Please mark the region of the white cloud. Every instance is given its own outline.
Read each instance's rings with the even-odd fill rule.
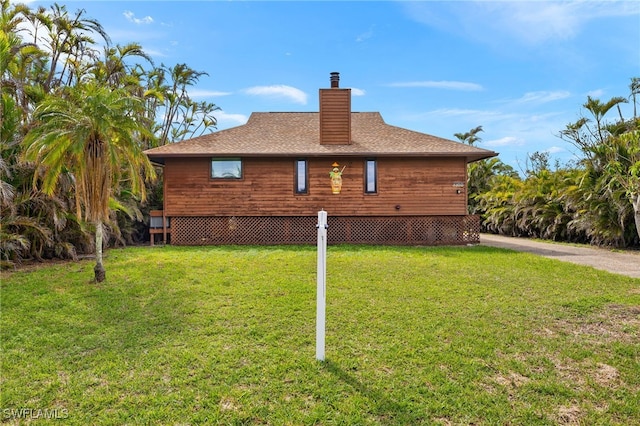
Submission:
[[[364,96],[366,93],[366,91],[362,89],[355,88],[351,88],[351,94],[354,96]]]
[[[563,99],[565,99],[571,96],[571,93],[567,91],[536,91],[534,92],[529,92],[525,93],[522,97],[516,100],[516,102],[521,103],[545,103]]]
[[[602,89],[595,89],[597,90],[589,91],[587,94],[587,96],[589,96],[593,98],[598,98],[602,97],[605,93],[606,92]]]
[[[503,2],[498,5],[494,4],[490,10],[495,13],[501,9],[502,13],[498,13],[500,24],[509,32],[529,43],[537,43],[551,39],[562,40],[574,38],[589,21],[607,17],[637,15],[640,11],[640,4],[632,2],[594,1],[567,1],[557,2],[546,1],[544,2]]]
[[[507,136],[502,138],[488,141],[482,144],[488,147],[496,147],[515,146],[519,146],[524,145],[524,141],[519,138],[511,136]]]
[[[564,152],[567,150],[561,147],[553,146],[545,150],[547,152],[551,154],[560,153],[560,152]]]
[[[519,121],[523,121],[531,123],[540,123],[547,124],[554,121],[559,117],[564,117],[565,112],[561,111],[551,111],[547,112],[543,112],[538,114],[527,114]]]
[[[431,88],[455,90],[468,91],[479,91],[484,90],[482,86],[475,83],[464,82],[454,81],[415,81],[413,82],[398,82],[389,84],[390,87],[394,87],[413,88],[417,87],[422,88]]]
[[[362,42],[371,38],[371,36],[372,38],[374,33],[373,31],[373,27],[367,31],[361,34],[356,37],[356,42]]]
[[[148,55],[152,57],[167,57],[170,56],[166,53],[159,51],[159,50],[144,48],[144,52]]]
[[[583,22],[579,7],[573,2],[537,2],[533,3],[502,3],[499,8],[494,3],[485,9],[497,18],[497,22],[500,27],[507,32],[530,44],[535,44],[550,39],[557,39],[564,40],[572,38],[579,32]]]
[[[463,117],[467,119],[471,119],[475,122],[480,122],[484,123],[505,120],[513,120],[513,114],[507,114],[497,111],[456,108],[443,108],[414,116],[413,119],[422,120],[428,117]]]
[[[201,90],[190,90],[188,93],[191,98],[215,97],[227,96],[232,94],[232,92],[213,91]]]
[[[130,28],[126,29],[121,27],[115,28],[108,28],[107,30],[110,37],[113,42],[126,44],[134,40],[139,43],[142,43],[159,39],[162,35],[154,30],[148,30],[152,27],[146,27],[144,31],[139,27],[127,26]]]
[[[153,18],[150,16],[146,16],[143,18],[136,18],[134,13],[130,11],[125,11],[123,14],[129,22],[131,22],[138,25],[141,24],[150,24],[154,22]]]
[[[441,108],[443,109],[438,109],[430,112],[429,115],[452,116],[473,115],[483,112],[481,111],[468,109],[448,108]]]
[[[285,85],[272,85],[270,86],[256,86],[244,90],[244,93],[257,96],[263,96],[287,99],[292,102],[304,105],[307,103],[307,94],[299,89]]]
[[[222,110],[213,112],[214,117],[216,117],[218,125],[216,126],[219,128],[227,128],[245,124],[248,120],[247,116],[243,114],[235,114],[227,113]]]
[[[575,38],[589,22],[599,19],[618,16],[631,16],[640,14],[640,2],[622,1],[509,1],[489,2],[485,1],[445,2],[440,3],[435,8],[432,2],[404,2],[405,10],[412,19],[430,26],[458,34],[463,33],[467,37],[493,44],[497,40],[516,40],[529,45],[541,44],[550,40],[567,40]]]

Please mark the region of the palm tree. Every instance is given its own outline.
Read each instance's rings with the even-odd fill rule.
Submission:
[[[143,59],[152,66],[154,65],[152,58],[143,50],[140,44],[136,43],[129,43],[125,45],[118,45],[114,47],[108,46],[104,48],[103,59],[95,61],[92,65],[90,71],[98,81],[101,81],[113,87],[124,87],[131,86],[134,90],[140,88],[140,78],[132,72],[134,67],[127,64],[127,61],[132,58],[139,58]]]
[[[454,136],[463,143],[473,146],[476,144],[474,143],[481,141],[481,138],[476,134],[483,131],[482,126],[477,126],[476,128],[472,129],[468,132],[464,133],[455,133]]]
[[[596,128],[598,140],[597,142],[600,143],[604,142],[608,136],[606,127],[603,122],[605,116],[613,107],[618,105],[621,103],[626,103],[627,99],[623,97],[612,97],[609,101],[604,103],[598,99],[587,96],[587,102],[582,106],[592,114],[596,122]],[[624,120],[621,116],[621,121],[625,121]]]
[[[106,276],[102,257],[103,236],[103,225],[109,218],[109,204],[114,186],[120,182],[127,182],[132,193],[145,198],[145,181],[155,179],[155,172],[147,157],[143,153],[138,139],[149,133],[137,118],[143,107],[142,101],[123,90],[110,88],[91,82],[49,96],[39,104],[34,113],[34,126],[24,139],[24,159],[34,161],[38,172],[34,176],[34,185],[41,184],[44,193],[53,194],[62,174],[70,174],[75,186],[76,215],[95,226],[96,265],[94,269],[96,282],[102,282]]]
[[[632,100],[633,104],[633,116],[634,120],[638,118],[637,111],[637,97],[640,93],[640,78],[636,77],[632,78],[631,77],[631,82],[629,87],[630,89],[630,99]]]
[[[175,122],[178,120],[181,107],[188,104],[189,98],[187,91],[187,87],[196,84],[202,75],[209,75],[205,72],[201,72],[193,70],[185,64],[178,64],[173,67],[169,67],[161,66],[161,72],[154,74],[166,91],[164,95],[165,100],[164,117],[160,130],[159,141],[160,145],[164,145],[172,141],[169,137]],[[165,86],[165,79],[167,74],[169,74],[171,81]]]
[[[82,57],[84,51],[94,44],[91,34],[97,34],[109,45],[110,38],[102,26],[97,20],[85,17],[85,10],[79,9],[74,15],[70,15],[65,6],[54,3],[51,7],[51,25],[48,36],[49,40],[48,47],[50,51],[50,61],[49,72],[43,84],[45,90],[48,94],[53,88],[61,86],[65,79],[66,66],[59,70],[59,62],[68,57]],[[59,73],[58,78],[54,77]]]

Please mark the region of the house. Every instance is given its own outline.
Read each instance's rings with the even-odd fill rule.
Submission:
[[[351,89],[339,88],[339,73],[331,73],[330,87],[319,90],[319,112],[274,112],[252,113],[247,124],[145,151],[150,160],[164,168],[164,207],[162,225],[170,221],[171,243],[178,245],[315,243],[316,237],[317,211],[326,210],[329,218],[328,243],[410,244],[415,245],[479,243],[479,217],[467,214],[467,163],[498,155],[492,151],[386,124],[379,112],[351,112]]]

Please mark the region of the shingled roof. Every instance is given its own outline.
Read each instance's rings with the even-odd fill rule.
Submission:
[[[321,145],[319,138],[319,112],[262,112],[252,113],[247,123],[243,125],[145,151],[151,161],[163,164],[165,159],[173,157],[251,156],[292,157],[347,156],[374,156],[378,157],[397,156],[432,157],[465,157],[468,162],[496,156],[497,152],[479,148],[462,143],[386,124],[379,112],[351,112],[351,145]]]

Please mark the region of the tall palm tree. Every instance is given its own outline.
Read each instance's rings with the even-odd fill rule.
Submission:
[[[638,118],[637,111],[637,96],[640,95],[640,78],[636,77],[632,77],[634,78],[631,78],[631,82],[629,87],[630,89],[630,99],[632,100],[633,104],[633,116],[634,120]]]
[[[85,17],[86,10],[80,9],[74,15],[70,15],[65,6],[54,3],[51,7],[51,27],[48,34],[49,42],[47,47],[50,51],[50,64],[48,76],[42,85],[47,93],[64,82],[65,78],[66,67],[59,69],[59,64],[66,57],[80,57],[86,49],[95,44],[91,34],[97,34],[109,45],[110,38],[102,26],[97,20]]]
[[[187,87],[196,84],[202,75],[209,75],[205,72],[201,72],[193,70],[185,64],[177,64],[173,67],[169,68],[162,66],[162,72],[156,75],[162,83],[168,73],[172,81],[166,87],[164,119],[161,126],[161,132],[159,138],[160,145],[164,145],[170,142],[170,137],[173,125],[179,117],[180,109],[183,105],[188,104],[189,97],[187,91]]]
[[[138,139],[149,132],[137,119],[143,107],[142,101],[124,90],[110,88],[90,82],[47,97],[34,111],[34,126],[24,139],[24,156],[26,160],[35,162],[39,172],[34,175],[34,185],[40,183],[45,193],[52,194],[62,175],[66,173],[71,175],[75,185],[76,215],[95,226],[96,265],[94,269],[96,282],[102,282],[106,276],[102,256],[103,224],[109,219],[109,204],[114,186],[121,181],[128,182],[132,193],[145,198],[145,181],[155,179],[155,172],[147,157],[143,153]]]

